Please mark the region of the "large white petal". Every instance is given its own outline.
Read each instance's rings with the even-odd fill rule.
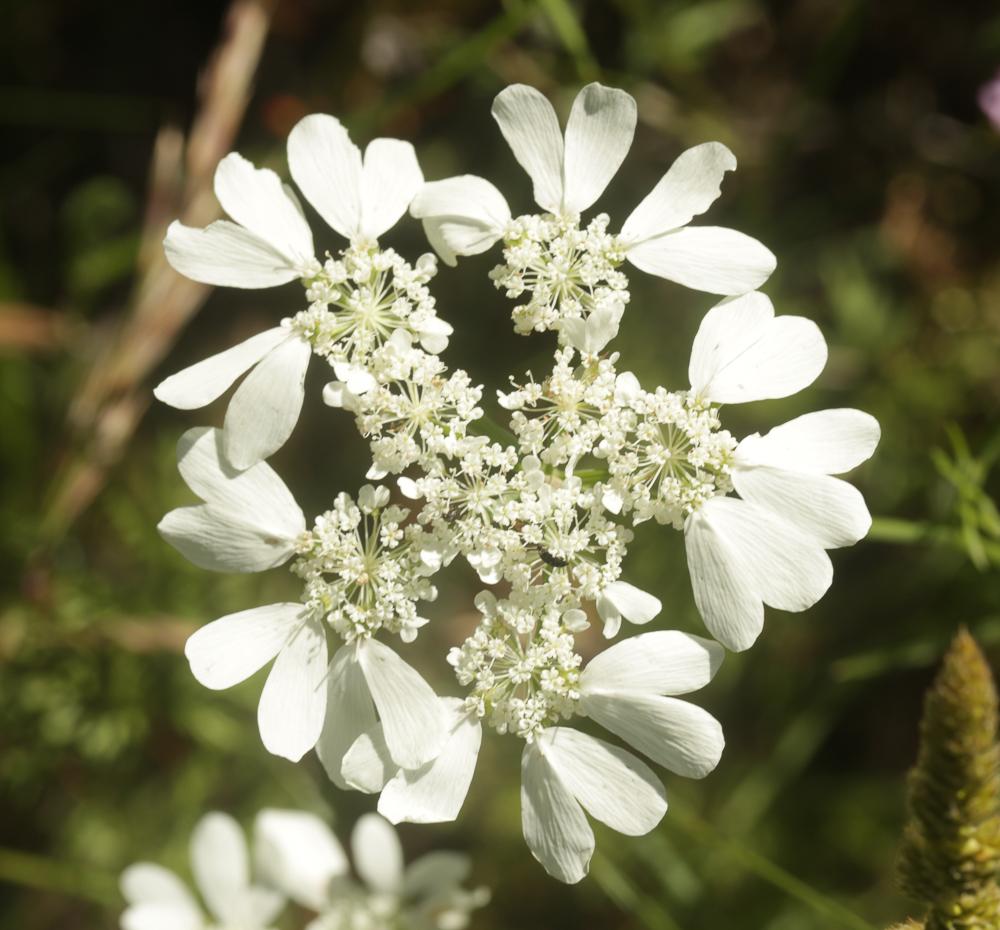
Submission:
[[[744,563],[709,522],[702,508],[689,517],[685,525],[685,541],[686,557],[696,605],[708,629],[719,642],[731,651],[744,651],[754,644],[762,629],[764,618],[763,601],[757,592],[753,577]]]
[[[521,807],[522,831],[529,850],[551,876],[566,883],[577,883],[587,874],[595,846],[594,836],[583,810],[570,791],[557,776],[550,762],[542,752],[536,742],[524,746],[521,763]]]
[[[217,508],[240,515],[246,523],[279,539],[293,542],[305,531],[305,518],[288,488],[270,466],[262,462],[244,471],[238,471],[231,466],[222,453],[222,431],[214,428],[198,427],[185,431],[177,445],[178,469],[183,479],[194,493]]]
[[[706,314],[694,341],[689,368],[692,390],[699,396],[718,403],[739,403],[790,396],[813,382],[822,370],[827,358],[826,343],[817,326],[806,318],[790,316],[774,317],[772,304],[764,294],[753,293],[719,303]]]
[[[156,527],[162,537],[192,563],[207,570],[225,572],[253,572],[262,571],[285,563],[294,551],[293,542],[247,523],[242,515],[232,510],[205,504],[178,508],[167,513]]]
[[[236,379],[288,337],[288,332],[279,326],[258,334],[224,351],[186,368],[167,378],[154,388],[154,396],[162,402],[179,409],[187,410],[200,408],[214,401],[230,387]]]
[[[294,336],[274,349],[257,364],[233,395],[225,416],[223,440],[226,458],[239,469],[245,469],[270,456],[285,443],[297,423],[304,397],[304,381],[312,351],[310,344]]]
[[[552,213],[559,213],[563,199],[563,138],[555,111],[547,98],[534,88],[524,85],[517,84],[508,86],[495,97],[491,112],[516,159],[532,180],[534,199],[539,206]]]
[[[303,265],[314,257],[312,233],[297,201],[290,196],[279,177],[270,169],[257,169],[251,162],[234,152],[223,158],[216,169],[214,181],[215,193],[225,212],[235,221],[288,257],[292,264]]]
[[[723,648],[714,641],[677,631],[654,631],[625,639],[594,656],[587,664],[580,676],[581,694],[609,694],[638,693],[674,695],[688,693],[704,687],[715,675],[725,655]]]
[[[511,217],[509,206],[497,188],[485,179],[470,175],[465,175],[424,184],[410,205],[410,211],[413,216],[422,220],[429,240],[442,259],[453,266],[457,255],[475,255],[487,250],[500,238]]]
[[[303,605],[299,603],[280,603],[247,610],[225,616],[199,629],[186,642],[185,653],[195,677],[201,684],[214,690],[226,689],[248,678],[274,658],[302,622]]]
[[[737,462],[748,465],[766,465],[790,470],[820,474],[841,474],[852,469],[866,460],[872,455],[880,439],[880,427],[878,421],[870,415],[858,410],[844,408],[819,411],[805,414],[774,428],[762,437],[757,434],[748,437],[741,442],[736,454]]]
[[[321,620],[309,618],[280,651],[264,685],[258,708],[258,724],[263,743],[269,752],[297,762],[315,745],[323,728],[327,699],[325,684],[327,668],[327,642],[325,629]]]
[[[240,899],[249,887],[249,858],[245,837],[238,823],[229,815],[219,812],[212,812],[201,818],[193,831],[190,844],[190,860],[196,883],[209,910],[223,924],[230,923]]]
[[[396,830],[380,815],[368,813],[359,818],[352,832],[351,843],[353,862],[360,877],[374,891],[392,894],[400,890],[403,882],[403,853]]]
[[[563,211],[571,215],[579,214],[593,204],[603,192],[623,161],[632,143],[636,122],[636,102],[630,94],[619,89],[605,87],[596,82],[587,85],[577,95],[568,120],[565,135]]]
[[[164,249],[168,261],[175,270],[192,280],[209,285],[254,289],[280,285],[296,279],[301,275],[298,265],[257,235],[232,222],[219,220],[202,229],[184,226],[178,220],[170,224],[164,242]]]
[[[255,861],[258,873],[262,878],[297,902],[315,911],[320,911],[328,904],[330,883],[334,879],[348,874],[349,868],[346,855],[340,843],[325,822],[311,813],[293,810],[265,809],[258,813],[255,821],[254,838]]]
[[[295,182],[315,209],[332,228],[346,238],[353,238],[360,231],[362,187],[362,159],[360,151],[351,141],[346,130],[335,117],[324,114],[311,114],[299,121],[289,134],[287,148],[290,172]]]
[[[446,736],[444,712],[434,692],[421,676],[391,648],[372,638],[359,645],[357,656],[382,723],[386,742],[393,760],[403,769],[416,769],[435,757],[443,746]]]
[[[550,727],[542,732],[537,739],[539,749],[549,762],[555,775],[593,817],[621,833],[628,835],[644,835],[658,824],[668,808],[663,784],[643,762],[627,751],[569,727]]]
[[[441,698],[447,714],[448,737],[440,753],[432,762],[416,770],[400,770],[385,786],[379,799],[378,812],[394,823],[405,822],[424,823],[447,822],[456,819],[467,794],[475,769],[482,737],[481,723],[466,711],[461,700],[453,698]]]
[[[400,771],[399,766],[391,759],[381,723],[377,723],[372,728],[359,736],[344,756],[340,774],[349,787],[370,794],[380,792],[389,780]]]
[[[366,149],[363,159],[360,233],[367,238],[375,240],[394,225],[406,211],[423,183],[423,178],[413,146],[409,142],[381,137],[370,142]]]
[[[330,779],[340,788],[349,788],[341,773],[344,756],[362,733],[371,729],[376,723],[375,710],[364,674],[358,661],[356,645],[344,645],[336,652],[330,663],[327,680],[327,708],[322,732],[316,746],[317,753]]]
[[[717,767],[724,745],[721,726],[708,712],[697,706],[676,698],[650,694],[629,694],[619,695],[585,694],[582,701],[582,708],[587,715],[655,762],[680,775],[693,778],[702,778]]]
[[[815,538],[826,549],[853,545],[868,533],[872,520],[862,494],[846,481],[826,475],[791,471],[769,466],[743,467],[737,466],[732,473],[735,488],[742,498],[767,508]]]
[[[736,650],[747,648],[759,632],[763,621],[761,601],[779,609],[799,612],[813,605],[827,590],[832,580],[832,567],[828,556],[817,541],[767,510],[752,503],[732,498],[717,497],[707,502],[687,521],[686,532],[688,562],[697,603],[710,630],[724,644]]]
[[[688,149],[679,156],[653,189],[627,218],[620,234],[621,239],[634,244],[687,225],[693,217],[703,214],[720,195],[722,182],[725,172],[736,170],[736,159],[727,147],[717,142],[709,142]]]
[[[765,282],[777,266],[775,256],[759,241],[737,231],[719,227],[686,227],[638,243],[629,247],[626,253],[628,260],[639,269],[693,289],[720,295],[739,295],[753,290]]]

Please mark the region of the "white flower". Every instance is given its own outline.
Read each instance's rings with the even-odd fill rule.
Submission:
[[[251,883],[249,858],[244,834],[237,823],[227,814],[209,813],[199,821],[192,835],[190,855],[195,881],[211,917],[206,917],[198,903],[180,878],[172,871],[152,863],[138,863],[127,868],[121,876],[121,889],[128,905],[121,917],[121,930],[262,930],[271,926],[284,905],[284,896],[277,891]]]
[[[404,868],[402,847],[394,829],[376,814],[362,815],[352,832],[351,845],[355,868],[363,884],[349,879],[347,859],[337,839],[322,820],[306,812],[265,810],[258,815],[255,832],[260,861],[267,864],[265,874],[276,887],[319,916],[309,924],[309,930],[341,930],[348,927],[371,928],[402,926],[422,930],[461,930],[467,925],[470,912],[486,903],[490,895],[483,887],[469,892],[461,887],[471,867],[466,856],[451,852],[431,852]]]
[[[623,618],[635,624],[648,623],[660,613],[662,605],[658,598],[626,582],[619,580],[607,586],[596,598],[596,607],[604,623],[604,637],[613,638],[619,630]]]
[[[159,400],[181,409],[198,409],[215,400],[248,370],[253,369],[232,398],[226,414],[224,437],[225,456],[238,468],[247,468],[282,447],[297,422],[303,399],[305,373],[313,349],[341,365],[346,377],[350,365],[333,351],[328,337],[318,345],[316,314],[330,316],[325,305],[340,300],[347,304],[336,325],[338,338],[358,328],[358,320],[397,318],[370,300],[352,303],[353,287],[338,291],[339,269],[321,266],[314,256],[312,234],[296,196],[270,169],[258,169],[235,152],[222,159],[215,174],[215,196],[234,222],[223,220],[199,230],[173,222],[164,242],[167,259],[182,274],[201,283],[246,288],[269,287],[300,279],[306,287],[309,301],[323,304],[305,321],[294,319],[168,377],[154,391]],[[313,206],[333,228],[351,241],[347,255],[357,251],[368,256],[369,278],[376,238],[390,228],[404,213],[423,180],[412,146],[396,139],[376,139],[370,143],[363,157],[335,117],[318,114],[306,117],[293,128],[287,144],[290,173]],[[438,346],[451,328],[438,321],[424,325],[429,339]],[[363,293],[368,278],[358,279],[355,268],[355,281]]]
[[[574,682],[572,697],[533,725],[522,754],[522,823],[526,844],[549,873],[563,882],[578,882],[587,872],[595,841],[584,812],[628,836],[646,833],[658,823],[667,809],[664,788],[656,775],[632,753],[569,727],[549,725],[553,717],[588,716],[655,762],[684,777],[703,778],[718,764],[724,744],[720,725],[709,713],[674,696],[701,689],[715,675],[725,653],[715,642],[674,631],[656,631],[624,640],[594,657],[581,672],[558,650],[550,654],[551,670],[536,666],[520,682],[527,701],[550,686],[552,673]],[[343,775],[348,783],[364,791],[382,791],[378,810],[392,822],[454,820],[469,788],[480,745],[482,716],[503,732],[510,724],[489,716],[489,708],[495,701],[510,702],[509,686],[516,683],[513,663],[498,670],[496,692],[481,687],[479,696],[464,703],[448,698],[452,719],[449,738],[435,762],[419,770],[403,771],[390,764],[378,726],[361,736],[344,759]],[[486,654],[502,655],[489,641],[481,645]]]
[[[764,603],[782,610],[801,611],[813,605],[828,589],[833,569],[824,549],[853,544],[866,534],[871,521],[860,493],[831,475],[849,470],[871,456],[879,439],[879,427],[873,417],[856,410],[830,410],[803,416],[775,429],[765,437],[755,434],[739,444],[732,459],[731,480],[742,499],[714,496],[694,508],[684,523],[687,558],[697,605],[710,631],[727,647],[738,651],[750,647],[762,629]],[[812,382],[826,363],[826,346],[813,323],[798,317],[775,317],[769,300],[758,293],[721,303],[706,315],[695,340],[689,368],[693,395],[713,403],[736,403],[788,396]]]
[[[224,616],[192,634],[184,649],[195,676],[205,687],[224,690],[246,679],[274,660],[261,696],[257,719],[266,749],[296,762],[318,742],[321,759],[339,773],[340,757],[355,737],[380,717],[394,758],[400,765],[417,766],[433,758],[445,738],[444,719],[432,689],[395,651],[371,637],[384,626],[402,633],[421,625],[409,601],[432,595],[423,574],[404,572],[402,587],[394,579],[398,562],[382,558],[357,535],[361,514],[346,497],[339,517],[350,525],[337,528],[321,517],[313,533],[306,533],[303,514],[279,476],[263,461],[243,472],[234,472],[221,455],[219,430],[197,429],[186,432],[178,446],[179,469],[186,482],[206,503],[169,512],[158,527],[166,539],[199,566],[222,571],[258,571],[282,564],[298,554],[296,573],[307,579],[302,603],[277,603]],[[385,507],[388,495],[369,487],[361,495],[367,522],[384,545],[398,545],[393,510]],[[344,575],[353,571],[356,600],[350,626],[343,623]],[[333,628],[346,642],[328,661],[327,628]],[[341,533],[341,548],[329,546],[330,532]],[[421,565],[418,554],[412,554],[408,565]],[[334,573],[334,581],[324,582],[327,571]]]
[[[693,288],[723,295],[746,293],[764,282],[776,266],[774,256],[760,242],[733,230],[715,227],[687,227],[692,218],[705,212],[719,195],[722,176],[737,165],[732,153],[720,143],[706,143],[685,151],[627,219],[617,239],[619,252],[638,268]],[[623,161],[632,141],[636,120],[636,103],[628,93],[594,83],[584,87],[576,98],[563,136],[553,107],[539,91],[523,85],[512,85],[497,95],[492,112],[517,160],[533,180],[535,202],[550,215],[574,226],[580,213],[596,201]],[[488,181],[471,175],[425,184],[410,206],[413,215],[423,220],[429,241],[447,263],[454,264],[456,256],[477,254],[511,235],[511,213],[503,196]],[[515,249],[527,230],[521,225],[506,244]],[[553,237],[548,234],[532,238],[547,249]],[[587,281],[571,279],[585,291]],[[561,241],[553,254],[564,251]]]

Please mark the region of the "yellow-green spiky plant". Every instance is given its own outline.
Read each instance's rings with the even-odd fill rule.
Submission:
[[[924,923],[902,925],[930,930],[1000,930],[1000,746],[997,742],[998,705],[996,687],[989,667],[975,640],[964,628],[954,639],[926,699],[918,760],[909,778],[909,820],[899,861],[903,891],[928,907]]]

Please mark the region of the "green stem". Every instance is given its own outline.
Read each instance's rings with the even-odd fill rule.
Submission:
[[[885,517],[874,517],[869,536],[869,540],[907,545],[912,544],[925,544],[945,546],[968,553],[968,546],[960,529],[932,524],[925,522]],[[1000,564],[1000,543],[989,540],[982,540],[983,550],[993,563]]]

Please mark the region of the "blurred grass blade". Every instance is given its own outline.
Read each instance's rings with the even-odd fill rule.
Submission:
[[[600,74],[600,68],[592,53],[585,33],[569,0],[539,0],[540,5],[564,47],[573,59],[577,74],[581,81],[587,82],[597,79]]]
[[[0,848],[0,881],[30,887],[37,890],[85,898],[101,905],[112,908],[121,904],[115,877],[103,872],[90,871],[79,863],[67,863],[7,848]]]

